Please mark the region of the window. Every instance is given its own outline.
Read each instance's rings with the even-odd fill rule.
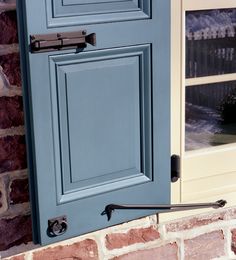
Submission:
[[[219,0],[213,1],[202,0],[198,1],[190,0],[181,1],[172,1],[172,154],[180,154],[181,160],[181,178],[179,182],[172,185],[172,202],[192,202],[199,201],[206,202],[225,198],[228,202],[227,206],[236,204],[236,165],[235,161],[236,149],[236,36],[236,2]],[[167,217],[163,215],[164,219],[177,217],[176,213]],[[186,214],[193,214],[192,211]]]

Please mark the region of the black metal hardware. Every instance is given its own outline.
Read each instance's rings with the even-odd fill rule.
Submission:
[[[81,30],[83,31],[73,32],[67,32],[61,33],[47,34],[31,35],[30,38],[30,48],[32,53],[39,52],[53,51],[58,50],[76,48],[83,48],[87,47],[87,43],[94,46],[96,45],[96,34],[94,33],[87,35],[87,31],[85,30]]]
[[[177,182],[180,177],[180,156],[176,155],[172,155],[171,158],[171,181],[173,182]]]
[[[48,227],[47,232],[48,236],[53,237],[62,235],[66,232],[68,227],[67,220],[66,216],[63,216],[59,217],[48,220]]]
[[[180,211],[196,209],[201,208],[220,208],[225,206],[227,202],[228,201],[223,200],[219,200],[213,203],[203,203],[187,204],[183,204],[163,205],[124,205],[110,204],[106,206],[104,212],[103,210],[102,215],[107,215],[108,221],[111,219],[113,211],[116,209],[120,209],[139,210],[165,210],[167,211],[156,212],[159,213],[163,213],[167,212]]]

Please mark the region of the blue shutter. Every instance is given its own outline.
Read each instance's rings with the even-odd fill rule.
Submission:
[[[115,203],[120,204],[162,204],[170,202],[170,0],[158,0],[96,1],[73,0],[53,1],[24,0],[18,2],[18,9],[20,28],[22,63],[24,82],[24,94],[27,125],[27,137],[31,187],[31,195],[35,243],[48,244],[151,214],[156,211],[137,210],[115,211],[109,223],[107,217],[101,214],[107,204]],[[30,35],[47,34],[55,34],[59,32],[77,32],[85,29],[88,34],[95,33],[97,38],[96,46],[89,45],[85,48],[78,49],[74,48],[40,52],[32,52],[30,45]],[[69,228],[59,236],[52,236],[47,226],[59,217],[63,227],[65,219]]]

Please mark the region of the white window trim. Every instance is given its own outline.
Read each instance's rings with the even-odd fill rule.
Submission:
[[[236,206],[236,149],[235,144],[224,145],[216,148],[204,149],[185,153],[184,143],[185,129],[185,86],[194,85],[221,82],[236,80],[236,73],[221,75],[190,79],[185,79],[185,11],[224,8],[236,8],[236,0],[216,0],[212,1],[202,0],[184,0],[180,1],[172,0],[171,13],[171,34],[172,40],[171,49],[172,55],[171,70],[172,74],[171,79],[171,112],[172,110],[171,119],[171,145],[171,150],[172,154],[177,154],[181,156],[181,177],[178,182],[171,184],[172,198],[172,203],[210,202],[213,202],[219,199],[223,199],[227,200],[227,207]],[[202,209],[198,210],[160,214],[159,219],[160,222],[167,221],[204,212],[214,211],[214,209]],[[192,167],[196,161],[197,156],[202,160],[206,160],[207,164],[212,165],[211,169],[207,170],[200,167]],[[222,159],[222,152],[226,159],[224,163],[219,163]]]

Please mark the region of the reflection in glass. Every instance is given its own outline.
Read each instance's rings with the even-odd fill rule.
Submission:
[[[216,9],[212,10],[196,11],[187,12],[186,17],[186,78],[190,78],[204,76],[217,75],[236,72],[236,9]]]
[[[236,142],[236,80],[231,82],[218,83],[186,87],[186,101],[185,134],[185,147],[186,151],[232,143]]]

